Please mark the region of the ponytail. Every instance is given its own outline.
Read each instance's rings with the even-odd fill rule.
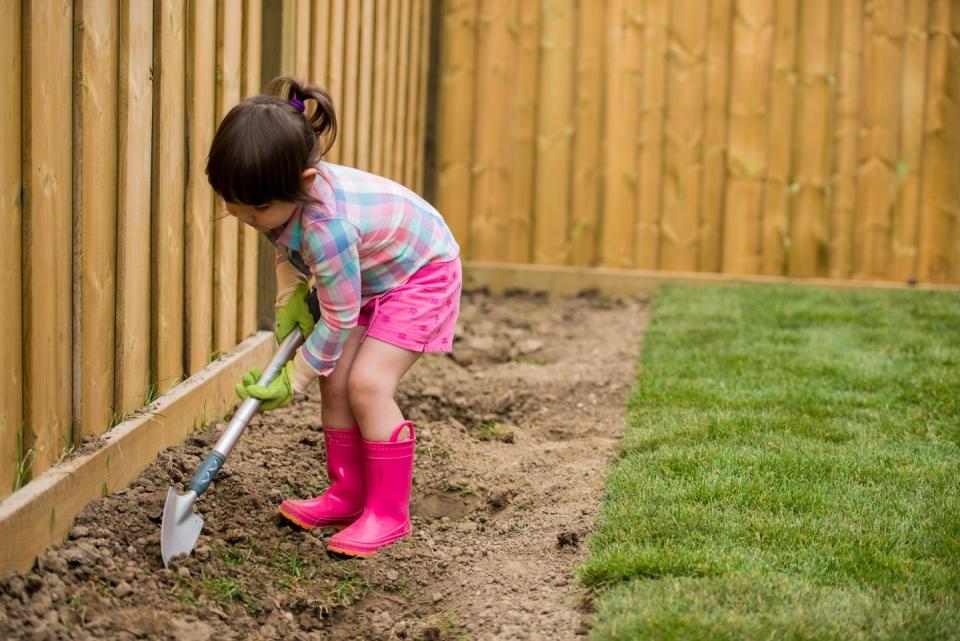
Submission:
[[[319,143],[318,156],[324,156],[333,145],[337,134],[337,121],[333,101],[330,95],[321,88],[315,85],[305,85],[292,76],[282,76],[274,79],[268,84],[266,93],[291,103],[292,107],[303,113],[314,132]],[[293,104],[294,100],[299,101],[300,105]],[[301,104],[305,109],[300,109]]]

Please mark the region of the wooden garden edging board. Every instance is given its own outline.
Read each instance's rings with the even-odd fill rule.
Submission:
[[[244,341],[223,356],[172,389],[128,420],[124,421],[102,436],[103,445],[95,451],[53,466],[21,489],[0,502],[0,572],[30,569],[37,555],[48,546],[62,540],[69,530],[76,515],[90,500],[126,486],[146,468],[164,448],[178,443],[199,426],[221,417],[235,404],[234,385],[250,367],[264,365],[273,354],[276,344],[272,332],[259,332]]]
[[[827,288],[873,288],[960,291],[960,287],[953,285],[921,284],[913,286],[898,282],[774,276],[742,275],[695,272],[677,272],[589,267],[514,264],[472,261],[466,261],[464,265],[464,284],[466,288],[486,287],[495,295],[512,288],[548,292],[554,294],[573,294],[584,290],[597,289],[604,293],[614,295],[651,294],[658,285],[665,283],[716,284],[751,283],[762,284],[796,284]]]

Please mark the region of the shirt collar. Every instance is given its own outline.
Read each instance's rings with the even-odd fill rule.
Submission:
[[[298,252],[301,248],[302,228],[302,215],[303,205],[298,205],[290,219],[282,226],[269,231],[268,236],[275,244],[278,243]]]

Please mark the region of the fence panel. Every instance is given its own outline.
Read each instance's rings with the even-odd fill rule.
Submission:
[[[510,38],[490,39],[497,12],[511,13],[512,2],[449,1],[443,7],[436,200],[469,259],[649,269],[960,283],[960,110],[956,101],[960,91],[959,0],[808,0],[714,0],[688,3],[657,0],[580,0],[573,11],[556,11],[557,2],[519,2],[523,17],[509,19]],[[508,170],[502,180],[492,180],[489,123],[509,121]],[[525,87],[544,87],[533,100],[538,149],[527,157]],[[574,153],[558,154],[554,137],[560,121],[573,133]],[[600,142],[597,195],[591,195],[592,140]],[[508,74],[493,79],[489,67],[500,58],[514,61]],[[602,19],[604,26],[602,54],[589,34]],[[602,55],[599,82],[581,70]],[[528,56],[523,43],[527,37],[544,45],[538,56]],[[555,39],[556,33],[576,33],[568,56],[565,38]],[[504,93],[510,93],[509,119],[502,115]],[[527,242],[531,252],[513,251]]]

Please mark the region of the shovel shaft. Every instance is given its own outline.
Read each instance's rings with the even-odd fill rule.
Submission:
[[[198,496],[206,490],[221,467],[252,418],[257,413],[262,401],[249,396],[240,405],[226,428],[215,445],[191,480],[190,487]],[[282,343],[257,382],[261,385],[268,385],[276,376],[287,362],[295,355],[297,350],[303,342],[303,337],[300,331],[293,331]]]

